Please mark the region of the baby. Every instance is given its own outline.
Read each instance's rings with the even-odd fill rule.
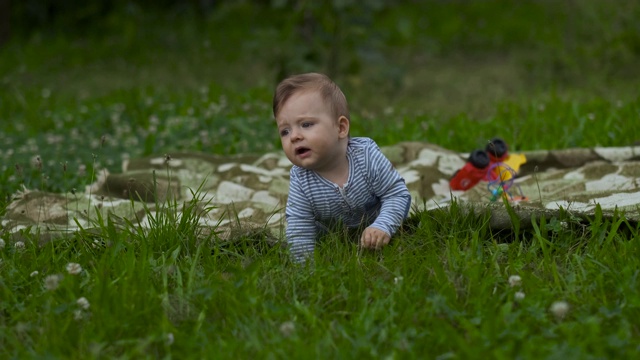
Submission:
[[[411,198],[405,183],[372,139],[361,137],[350,138],[349,134],[350,122],[347,101],[339,87],[325,75],[313,73],[290,76],[277,86],[273,101],[273,110],[284,151],[287,157],[294,165],[290,172],[290,183],[286,214],[287,225],[286,237],[295,261],[302,261],[313,253],[316,239],[320,232],[340,223],[350,228],[365,227],[359,240],[363,247],[377,249],[389,243],[391,237],[408,215]]]

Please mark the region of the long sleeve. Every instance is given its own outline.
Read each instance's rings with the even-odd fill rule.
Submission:
[[[286,233],[286,237],[293,259],[298,262],[304,261],[307,256],[313,253],[314,249],[317,232],[313,209],[309,198],[306,196],[299,179],[293,171],[291,173],[289,193],[286,208],[286,218],[287,222]]]
[[[381,204],[380,212],[377,218],[370,226],[386,231],[389,235],[393,235],[406,217],[410,209],[411,197],[404,180],[394,168],[388,159],[384,156],[376,145],[372,145],[367,152],[369,168],[369,174],[375,194],[380,198]]]

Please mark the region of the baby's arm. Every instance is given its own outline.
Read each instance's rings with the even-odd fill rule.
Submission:
[[[294,261],[299,262],[303,262],[306,257],[313,254],[315,245],[315,240],[317,233],[315,220],[312,207],[308,198],[306,197],[297,177],[292,172],[291,176],[289,192],[286,210],[286,218],[287,222],[286,237]]]
[[[365,236],[370,236],[376,240],[375,247],[379,247],[388,243],[389,239],[396,231],[408,214],[411,202],[411,197],[404,181],[393,167],[389,160],[383,155],[377,146],[370,148],[369,155],[369,174],[375,194],[381,199],[381,208],[380,213],[374,222],[369,228],[374,228],[382,230],[388,234],[388,238],[375,237],[371,231],[365,231],[363,234],[363,245]]]

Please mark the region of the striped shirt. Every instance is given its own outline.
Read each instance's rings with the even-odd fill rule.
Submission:
[[[347,182],[342,188],[312,171],[294,165],[290,172],[290,185],[286,213],[287,224],[286,235],[294,260],[303,261],[305,257],[313,253],[317,236],[321,230],[330,228],[337,223],[341,223],[350,228],[354,228],[371,226],[393,235],[409,212],[411,197],[404,181],[389,161],[382,153],[374,141],[368,138],[350,138],[347,149],[347,157],[349,164],[349,173]]]

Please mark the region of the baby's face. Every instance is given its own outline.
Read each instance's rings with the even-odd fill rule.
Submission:
[[[283,149],[289,160],[295,165],[318,172],[329,171],[335,164],[336,158],[344,159],[344,147],[337,144],[342,140],[347,138],[349,125],[346,118],[335,119],[330,107],[323,100],[317,91],[302,91],[294,94],[285,102],[276,118],[279,133]]]

